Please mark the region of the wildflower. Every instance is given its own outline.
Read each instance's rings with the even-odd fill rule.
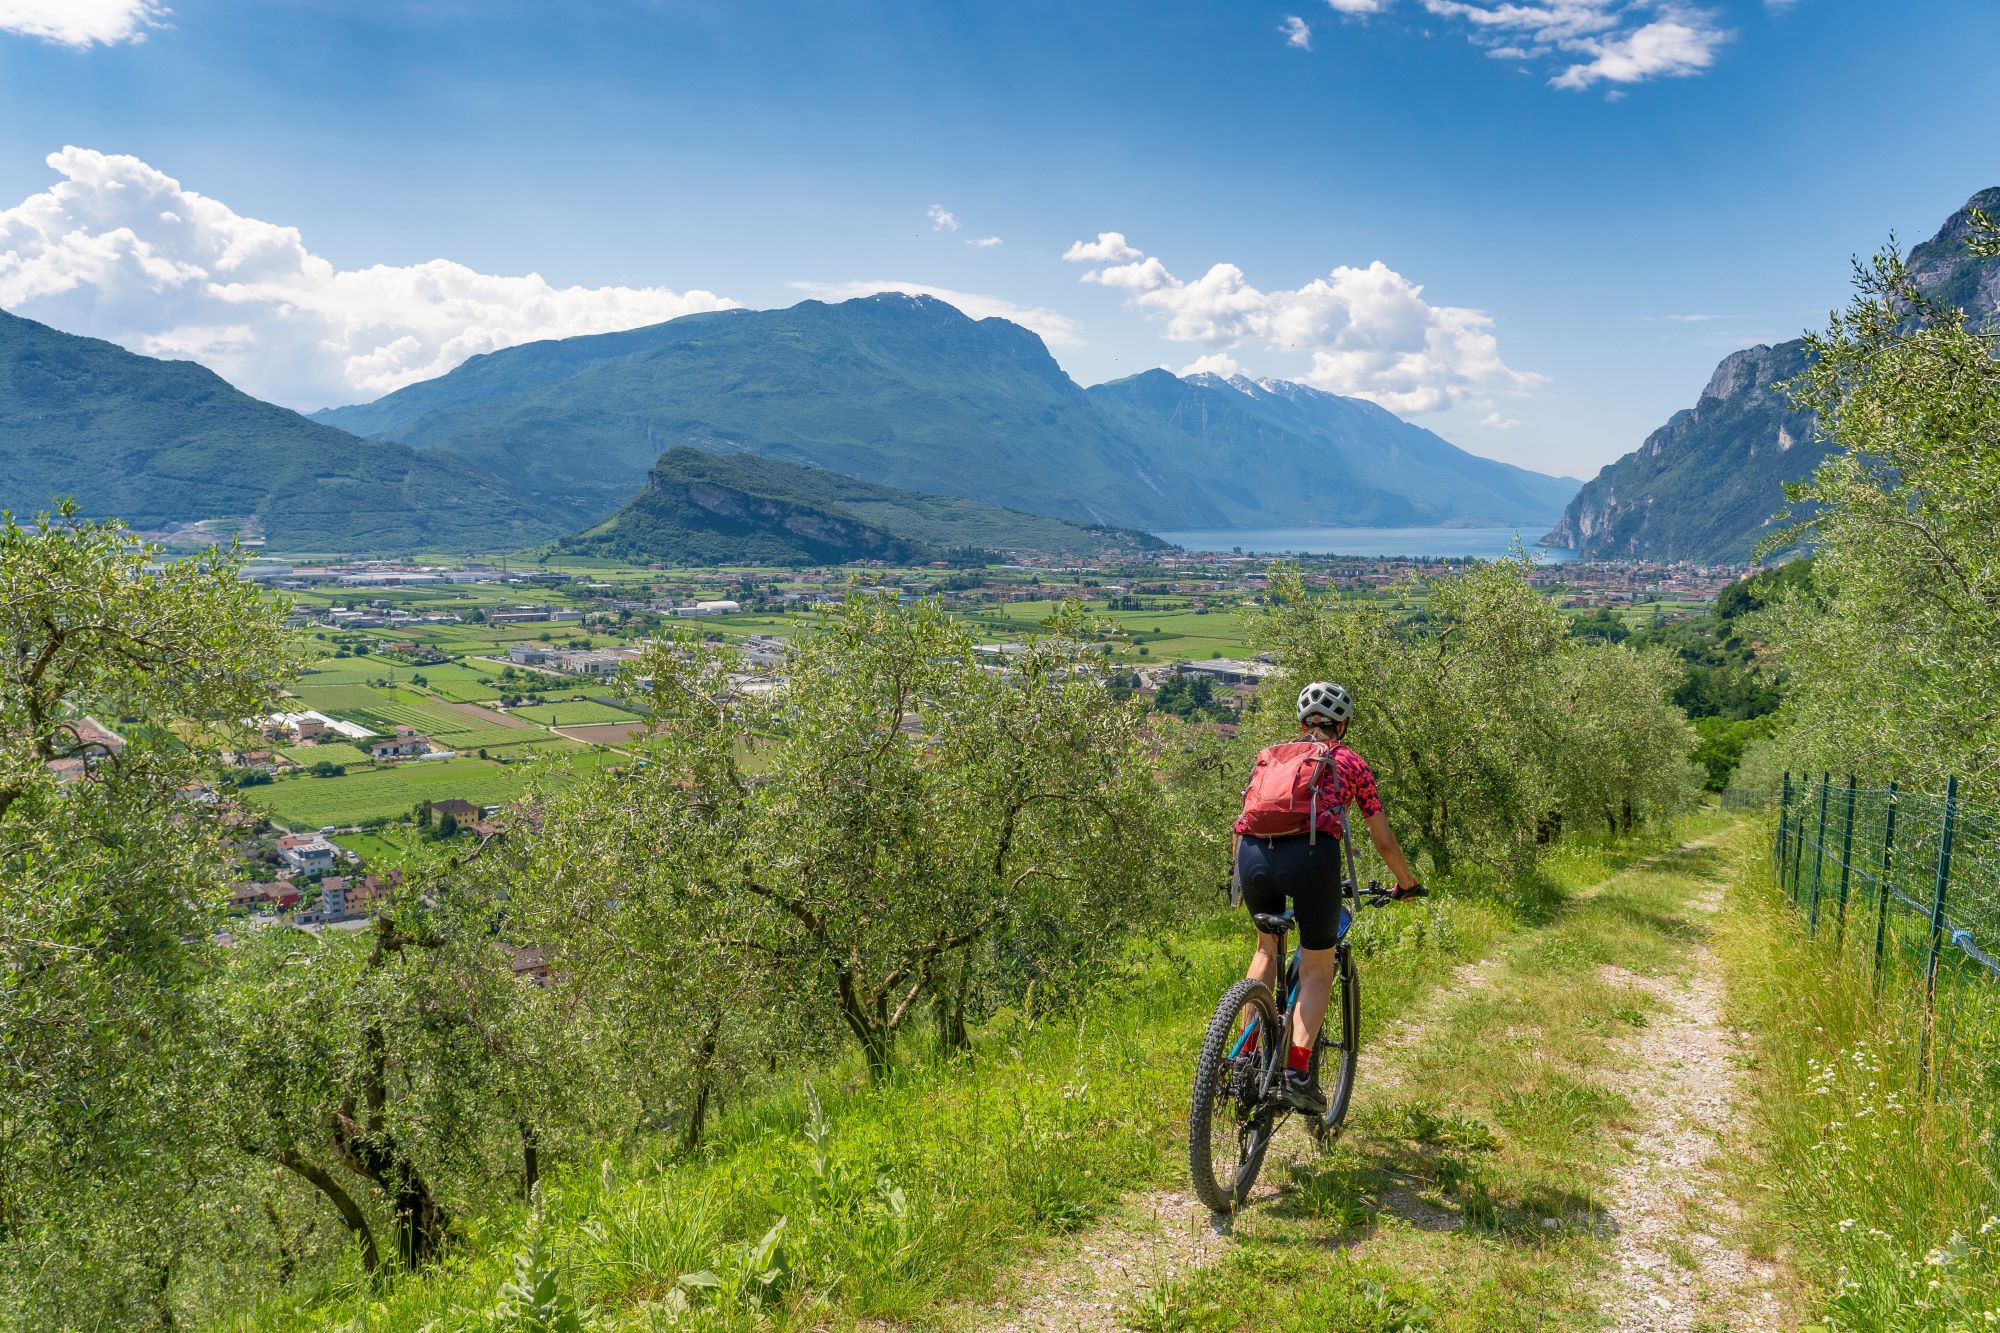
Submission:
[[[1841,1220],[1838,1225],[1838,1229],[1842,1232],[1846,1232],[1856,1225],[1856,1219],[1849,1218]]]

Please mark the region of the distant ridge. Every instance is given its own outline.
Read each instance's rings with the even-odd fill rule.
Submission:
[[[1634,450],[1607,466],[1580,490],[1544,541],[1596,559],[1617,558],[1748,562],[1784,503],[1782,486],[1810,475],[1829,452],[1810,416],[1796,412],[1777,385],[1801,373],[1809,363],[1803,338],[1772,346],[1758,345],[1729,354],[1716,368],[1693,407],[1678,412]],[[2000,214],[2000,187],[1975,194],[1933,237],[1911,251],[1908,261],[1917,284],[1933,297],[1964,309],[1975,328],[1992,327],[2000,310],[2000,260],[1978,260],[1965,250],[1973,207]]]
[[[365,405],[326,410],[317,419],[373,437],[456,451],[586,525],[604,518],[632,493],[662,450],[675,446],[770,456],[905,490],[961,498],[1076,522],[1155,530],[1303,523],[1339,525],[1553,523],[1576,484],[1473,456],[1373,405],[1278,381],[1241,385],[1155,372],[1085,391],[1066,376],[1034,333],[1000,318],[975,320],[936,298],[888,293],[835,304],[807,301],[783,310],[713,312],[619,333],[524,345],[474,358],[452,372]]]
[[[877,559],[901,565],[992,552],[1092,555],[1162,549],[1166,544],[1143,533],[1089,528],[1063,520],[1023,514],[959,498],[924,495],[851,479],[810,467],[746,454],[716,455],[678,446],[659,457],[638,494],[605,523],[560,543],[565,551],[649,563],[811,565]]]
[[[0,311],[0,507],[25,518],[71,496],[87,516],[120,518],[142,530],[221,519],[224,531],[254,521],[272,549],[354,552],[423,549],[504,549],[543,540],[556,531],[543,505],[461,458],[363,439],[243,394],[195,362],[157,360]]]

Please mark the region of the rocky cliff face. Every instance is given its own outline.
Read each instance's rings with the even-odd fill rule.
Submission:
[[[1771,346],[1759,345],[1732,353],[1719,364],[1694,407],[1678,412],[1634,451],[1606,467],[1577,494],[1544,542],[1600,559],[1635,558],[1746,562],[1771,528],[1771,518],[1783,505],[1782,484],[1808,477],[1828,452],[1810,416],[1795,411],[1779,386],[1809,365],[1803,340]],[[1974,206],[2000,217],[2000,187],[1979,192],[1909,256],[1910,270],[1921,288],[1935,298],[1964,308],[1976,326],[1989,327],[2000,317],[2000,261],[1976,259],[1965,250]]]

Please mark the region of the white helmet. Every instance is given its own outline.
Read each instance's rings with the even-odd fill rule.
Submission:
[[[1325,724],[1341,723],[1350,720],[1353,710],[1353,702],[1348,692],[1339,684],[1315,681],[1302,688],[1297,701],[1297,716],[1301,726],[1309,725],[1314,718]]]

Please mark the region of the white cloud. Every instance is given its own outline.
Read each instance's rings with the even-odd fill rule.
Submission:
[[[528,341],[631,328],[737,303],[709,292],[647,287],[555,287],[537,274],[496,277],[441,258],[414,265],[342,270],[307,248],[299,230],[243,216],[136,159],[68,146],[45,160],[64,180],[0,213],[0,307],[75,332],[104,337],[144,354],[198,360],[252,394],[305,409],[371,397],[448,371],[472,355]]]
[[[1480,426],[1503,431],[1515,429],[1523,424],[1519,420],[1505,416],[1497,411],[1490,413],[1479,422]]]
[[[1310,51],[1311,47],[1311,29],[1303,19],[1294,15],[1286,15],[1278,31],[1285,35],[1287,47]]]
[[[966,245],[977,248],[992,248],[1001,246],[1004,242],[1000,236],[995,235],[967,240]]]
[[[926,284],[897,280],[863,280],[842,282],[792,281],[787,286],[810,296],[829,301],[841,301],[888,291],[933,297],[952,305],[973,318],[999,317],[1018,324],[1038,334],[1049,347],[1071,348],[1082,345],[1079,326],[1074,319],[1050,308],[1024,306],[996,296],[965,292]]]
[[[1295,290],[1264,291],[1250,284],[1235,264],[1217,263],[1198,279],[1183,282],[1156,257],[1142,257],[1117,233],[1104,233],[1098,246],[1073,245],[1065,258],[1092,263],[1092,252],[1110,249],[1130,261],[1091,269],[1082,276],[1085,282],[1125,291],[1133,304],[1163,316],[1168,339],[1202,345],[1209,353],[1223,353],[1250,343],[1311,354],[1312,366],[1302,379],[1320,388],[1372,400],[1396,412],[1440,411],[1462,400],[1495,394],[1523,394],[1545,381],[1542,376],[1510,369],[1501,359],[1489,316],[1474,309],[1430,305],[1422,299],[1423,289],[1377,260],[1365,268],[1339,267]]]
[[[1393,0],[1326,0],[1330,7],[1338,13],[1355,16],[1368,16],[1386,11]]]
[[[1556,88],[1583,89],[1600,80],[1629,85],[1656,77],[1684,77],[1701,72],[1713,63],[1714,53],[1728,34],[1709,25],[1662,19],[1613,38],[1580,42],[1579,47],[1593,58],[1570,66],[1549,81]]]
[[[1204,373],[1211,373],[1227,378],[1240,373],[1240,367],[1234,358],[1225,353],[1207,353],[1180,369],[1177,373],[1183,377]]]
[[[1685,313],[1640,317],[1646,322],[1701,323],[1733,318],[1725,315],[1701,313]]]
[[[1122,232],[1100,232],[1095,242],[1075,242],[1064,252],[1062,259],[1067,262],[1110,263],[1139,258],[1141,252],[1130,246]]]
[[[1627,85],[1664,77],[1685,77],[1701,73],[1712,65],[1717,51],[1732,35],[1711,12],[1680,0],[1481,0],[1421,0],[1427,13],[1466,24],[1468,39],[1497,59],[1551,62],[1550,86],[1577,91],[1599,83]]]
[[[157,0],[0,0],[0,31],[40,38],[81,50],[97,44],[109,45],[143,41],[150,29],[160,26],[171,11]]]
[[[959,222],[955,215],[938,203],[934,203],[927,208],[926,216],[930,219],[934,231],[955,231],[959,229]]]

